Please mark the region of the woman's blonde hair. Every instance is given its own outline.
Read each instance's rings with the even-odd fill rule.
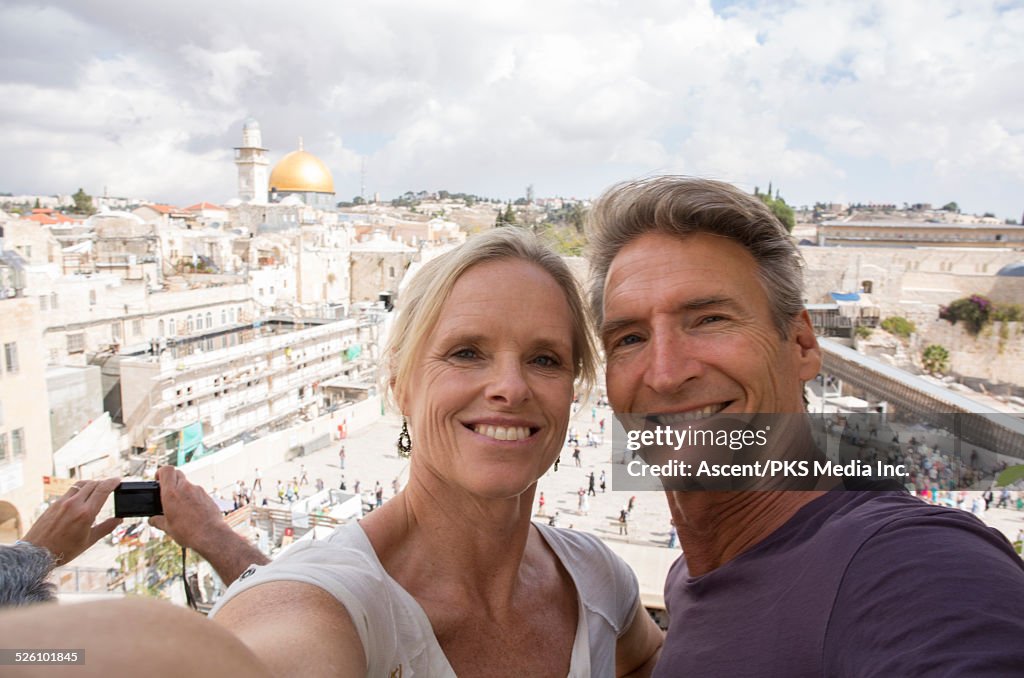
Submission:
[[[407,287],[400,293],[397,305],[398,314],[392,327],[382,363],[382,385],[393,406],[395,386],[406,380],[429,335],[433,330],[457,280],[471,268],[482,263],[508,259],[525,261],[538,266],[549,274],[562,290],[571,312],[573,329],[573,372],[580,390],[589,391],[596,379],[596,352],[587,310],[578,283],[561,257],[530,232],[516,227],[501,227],[470,238],[467,242],[427,263],[415,275]]]

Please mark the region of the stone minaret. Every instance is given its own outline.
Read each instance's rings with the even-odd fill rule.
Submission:
[[[267,157],[268,150],[262,147],[261,131],[258,122],[248,117],[243,126],[243,136],[241,146],[235,148],[235,163],[238,168],[238,196],[242,201],[263,204],[267,203],[269,186],[268,173],[269,161]]]

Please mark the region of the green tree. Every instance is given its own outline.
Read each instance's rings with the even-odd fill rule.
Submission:
[[[34,208],[38,209],[41,207],[39,198],[38,197],[35,199]]]
[[[880,324],[882,329],[894,335],[907,339],[916,331],[916,327],[914,323],[900,316],[893,316],[885,319]]]
[[[72,195],[74,203],[73,213],[91,215],[96,212],[91,196],[84,192],[83,188],[80,187],[77,192]]]
[[[942,206],[941,210],[945,211],[956,212],[960,212],[957,202],[952,201]]]
[[[924,349],[922,353],[922,364],[925,370],[932,374],[945,374],[949,369],[949,365],[950,355],[947,349],[941,345],[931,344]]]
[[[756,186],[754,195],[760,199],[772,212],[786,228],[788,232],[791,232],[795,226],[795,215],[794,211],[776,191],[776,195],[773,199],[770,192],[771,186],[770,184],[768,193],[760,193]]]
[[[572,203],[568,211],[567,220],[575,229],[578,233],[582,234],[584,230],[585,212],[579,203]]]

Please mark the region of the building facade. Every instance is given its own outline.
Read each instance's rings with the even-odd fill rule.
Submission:
[[[41,328],[35,299],[16,296],[0,300],[0,384],[0,544],[14,541],[25,533],[43,499],[43,477],[52,474],[52,453],[44,355],[39,339]]]

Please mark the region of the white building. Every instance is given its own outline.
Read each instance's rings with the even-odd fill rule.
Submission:
[[[33,520],[43,498],[43,476],[52,474],[52,455],[43,351],[39,342],[40,329],[37,306],[34,299],[15,296],[0,299],[0,417],[0,543],[8,543],[21,537]],[[6,267],[0,261],[0,269]]]
[[[159,353],[119,359],[120,385],[126,441],[138,452],[162,459],[181,450],[184,462],[200,441],[205,448],[225,445],[240,439],[286,426],[300,418],[313,418],[329,405],[321,393],[320,384],[339,377],[350,384],[366,380],[368,388],[374,381],[381,324],[375,320],[346,320],[313,325],[283,318],[267,320],[245,329],[171,342]]]

